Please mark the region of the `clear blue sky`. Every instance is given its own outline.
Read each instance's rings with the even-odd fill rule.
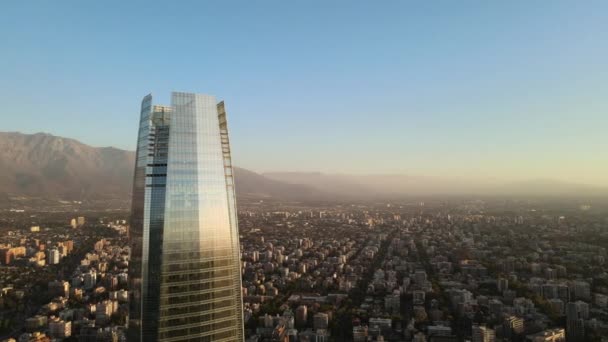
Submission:
[[[168,102],[171,90],[210,93],[226,101],[236,164],[259,171],[285,170],[366,173],[404,173],[451,177],[486,177],[504,179],[548,178],[608,184],[608,1],[484,1],[165,1],[153,5],[151,1],[7,1],[0,3],[0,94],[2,131],[43,132],[72,137],[95,146],[135,147],[140,99],[151,91],[160,102]]]

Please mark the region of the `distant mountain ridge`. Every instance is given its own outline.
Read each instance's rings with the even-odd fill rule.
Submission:
[[[135,152],[109,147],[92,147],[73,139],[55,136],[46,133],[26,134],[15,132],[0,132],[0,197],[21,196],[72,200],[112,198],[130,199]],[[234,167],[237,198],[271,198],[287,200],[377,199],[399,198],[405,196],[451,195],[514,196],[538,196],[561,197],[568,196],[591,197],[608,197],[608,189],[599,187],[547,180],[535,180],[512,183],[503,183],[439,178],[396,174],[390,175],[365,175],[327,174],[316,172],[275,172],[259,174],[249,170]]]
[[[121,197],[130,195],[133,171],[134,153],[110,147],[96,148],[84,144],[72,139],[54,136],[46,133],[26,134],[14,132],[1,132],[0,137],[0,192],[16,195],[39,197],[55,197],[73,199],[95,197]]]
[[[346,196],[370,196],[378,198],[391,198],[403,196],[451,196],[455,195],[492,196],[513,196],[528,197],[532,196],[555,197],[608,197],[608,188],[604,187],[558,181],[554,180],[540,179],[516,182],[503,182],[484,180],[450,179],[436,177],[416,176],[400,174],[377,174],[363,175],[327,174],[315,172],[268,172],[261,174],[268,178],[287,183],[307,185],[318,190],[323,190],[329,193],[340,194]]]
[[[15,132],[0,132],[0,194],[11,196],[26,196],[76,200],[81,199],[118,198],[129,198],[132,190],[135,152],[109,147],[93,147],[73,139],[55,136],[47,133],[26,134]],[[246,169],[235,167],[236,188],[239,197],[275,197],[288,199],[319,196],[321,192],[305,185],[286,184],[279,181],[269,179]]]

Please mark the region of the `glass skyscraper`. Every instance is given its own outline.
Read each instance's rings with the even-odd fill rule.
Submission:
[[[170,106],[153,105],[151,94],[142,100],[137,148],[129,238],[131,247],[130,281],[129,341],[244,341],[242,309],[240,254],[233,174],[224,102],[217,103],[215,97],[207,95],[173,92]]]

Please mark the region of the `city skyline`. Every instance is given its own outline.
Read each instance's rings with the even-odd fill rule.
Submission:
[[[138,0],[93,2],[64,0],[49,2],[9,2],[0,4],[0,100],[4,114],[0,131],[0,342],[195,342],[608,342],[608,153],[606,82],[608,78],[608,2],[604,1],[398,1],[195,1],[163,2]]]
[[[309,2],[294,7],[279,3],[256,5],[242,3],[237,8],[183,2],[184,11],[160,4],[82,4],[52,3],[33,5],[14,3],[4,5],[0,26],[4,58],[0,96],[6,116],[2,129],[30,133],[41,131],[74,138],[95,146],[112,146],[133,150],[135,141],[127,137],[137,124],[130,114],[138,110],[130,99],[144,93],[166,94],[174,88],[215,92],[231,103],[236,146],[233,156],[237,165],[257,171],[317,171],[333,173],[395,173],[443,177],[517,180],[547,178],[587,184],[608,185],[608,158],[596,152],[608,148],[608,138],[602,129],[608,124],[607,105],[603,98],[608,50],[599,41],[608,28],[605,2],[589,2],[581,6],[559,0],[548,6],[526,2],[492,3],[410,3],[388,2],[383,5]],[[163,42],[186,47],[186,52],[176,56]],[[161,18],[168,24],[161,27],[147,25],[148,18]],[[91,108],[92,101],[100,101],[105,105]],[[31,20],[26,24],[20,18],[27,13]]]

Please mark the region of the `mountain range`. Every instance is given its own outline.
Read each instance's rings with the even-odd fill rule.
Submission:
[[[303,184],[318,190],[349,197],[358,196],[373,196],[379,198],[397,198],[405,196],[488,196],[545,197],[608,197],[608,188],[548,179],[534,179],[516,182],[504,182],[487,179],[468,179],[433,177],[398,174],[376,174],[360,175],[295,172],[270,172],[261,174],[268,178],[286,183]]]
[[[89,146],[72,139],[59,137],[44,133],[30,134],[23,134],[14,132],[0,133],[0,192],[15,196],[54,197],[72,199],[77,199],[83,197],[121,197],[130,194],[133,171],[134,153],[110,147],[98,148]]]
[[[55,136],[46,133],[26,134],[15,132],[0,132],[0,196],[20,196],[74,200],[83,199],[116,198],[128,199],[131,192],[135,152],[109,147],[92,147],[73,139]],[[294,200],[319,199],[339,199],[390,198],[403,196],[454,195],[580,196],[608,196],[608,190],[604,188],[555,181],[537,180],[515,183],[504,183],[463,180],[404,175],[356,175],[292,172],[273,172],[260,174],[246,169],[235,167],[235,179],[238,198],[270,198]]]
[[[73,139],[55,136],[46,133],[26,134],[15,132],[0,132],[0,194],[11,196],[23,196],[68,199],[73,200],[95,198],[129,198],[131,191],[135,152],[109,147],[92,147]],[[316,196],[318,191],[309,186],[285,183],[265,177],[249,170],[236,167],[234,173],[239,197],[251,196],[256,197],[297,198]]]

